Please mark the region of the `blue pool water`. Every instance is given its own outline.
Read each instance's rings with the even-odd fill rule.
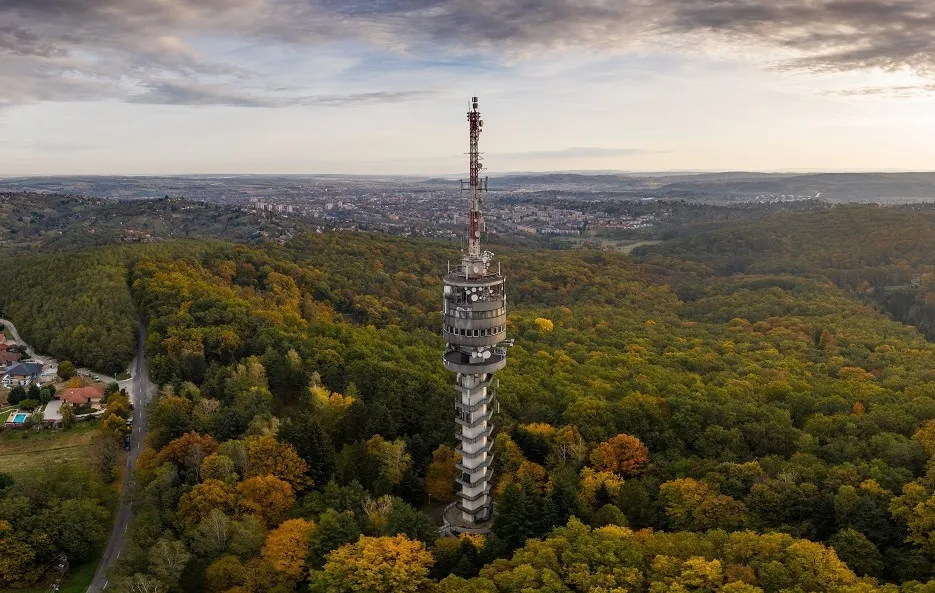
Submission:
[[[14,415],[13,422],[19,424],[24,422],[27,417],[27,413],[18,413]]]

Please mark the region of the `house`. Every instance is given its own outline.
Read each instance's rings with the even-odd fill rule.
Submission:
[[[0,370],[8,368],[11,364],[18,362],[22,358],[21,354],[15,352],[3,350],[0,350]]]
[[[104,394],[104,389],[100,386],[86,386],[77,388],[69,388],[62,391],[58,396],[63,401],[71,404],[75,406],[90,405],[94,405],[99,406]]]
[[[10,388],[16,386],[28,386],[38,377],[42,370],[43,364],[36,362],[18,362],[8,368],[0,381],[4,387]]]

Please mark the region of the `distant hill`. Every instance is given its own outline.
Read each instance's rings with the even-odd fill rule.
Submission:
[[[291,237],[302,224],[295,219],[268,219],[258,214],[227,206],[176,198],[140,199],[125,201],[83,198],[56,194],[36,193],[0,192],[0,247],[16,249],[33,248],[68,249],[129,242],[134,243],[193,237],[217,238],[235,242]]]
[[[757,179],[721,179],[695,175],[693,179],[677,178],[667,178],[671,183],[663,187],[664,191],[694,192],[700,194],[710,194],[717,193],[731,195],[774,194],[813,196],[820,193],[823,199],[834,200],[915,199],[935,198],[935,173],[822,173]]]

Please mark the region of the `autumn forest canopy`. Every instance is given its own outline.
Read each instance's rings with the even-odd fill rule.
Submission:
[[[494,247],[508,277],[510,362],[499,374],[493,534],[486,537],[438,537],[438,510],[455,497],[454,383],[441,364],[441,273],[458,252],[449,244],[368,234],[305,234],[284,244],[240,245],[204,239],[41,253],[13,259],[0,271],[0,309],[39,350],[106,372],[123,370],[136,351],[137,325],[143,323],[151,378],[160,385],[131,495],[136,511],[113,581],[116,591],[254,593],[291,591],[594,592],[722,591],[727,593],[935,591],[935,342],[935,218],[927,211],[848,206],[798,213],[772,213],[755,220],[690,234],[627,254],[592,250],[540,250]],[[0,521],[0,585],[20,586],[33,582],[50,540],[76,546],[63,535],[37,536],[42,521]],[[58,508],[29,481],[0,484],[0,507],[7,518],[20,508]],[[81,495],[93,499],[95,477],[81,475]],[[88,501],[82,517],[103,512]]]

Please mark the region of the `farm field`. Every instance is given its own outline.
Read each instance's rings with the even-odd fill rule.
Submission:
[[[14,474],[38,468],[72,462],[88,463],[93,457],[93,438],[97,431],[98,421],[80,423],[68,431],[43,430],[39,432],[16,430],[6,430],[0,433],[0,471]]]

